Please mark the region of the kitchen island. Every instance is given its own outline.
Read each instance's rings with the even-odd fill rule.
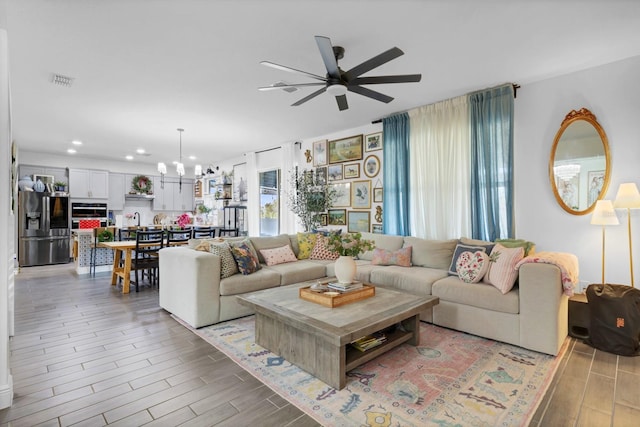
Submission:
[[[86,275],[90,274],[91,266],[91,252],[94,245],[94,234],[93,229],[75,229],[72,233],[74,241],[74,253],[75,270],[78,275]],[[113,252],[111,249],[98,247],[96,250],[96,263],[95,272],[111,272],[113,263]]]

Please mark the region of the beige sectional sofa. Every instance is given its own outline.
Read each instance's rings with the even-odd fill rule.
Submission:
[[[505,295],[493,286],[483,283],[469,284],[447,273],[457,240],[437,241],[408,237],[363,233],[363,237],[374,241],[377,248],[393,251],[412,245],[412,267],[371,265],[372,252],[363,253],[358,261],[357,279],[401,291],[418,295],[431,295],[439,297],[440,303],[421,315],[422,320],[446,327],[553,355],[557,354],[567,334],[567,314],[568,298],[563,292],[560,269],[554,265],[541,263],[523,264],[519,270],[518,284]],[[160,306],[196,328],[252,314],[248,308],[237,303],[236,295],[259,290],[333,276],[333,261],[315,260],[302,260],[271,266],[262,265],[261,269],[249,275],[236,274],[220,280],[220,259],[217,255],[184,247],[174,247],[160,250]],[[273,237],[249,237],[261,260],[259,249],[277,248],[289,244],[298,255],[297,237],[293,235],[282,235]]]

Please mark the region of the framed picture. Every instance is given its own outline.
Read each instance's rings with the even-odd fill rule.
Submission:
[[[246,201],[248,200],[246,169],[246,163],[241,163],[233,166],[233,200],[237,202]]]
[[[315,170],[315,184],[318,185],[323,185],[327,184],[328,175],[327,174],[327,167],[320,167]]]
[[[367,177],[372,178],[378,175],[380,168],[380,162],[379,158],[375,155],[369,155],[364,162],[364,172]]]
[[[382,203],[383,201],[383,188],[381,187],[377,188],[374,188],[373,191],[373,201],[377,203]]]
[[[383,234],[383,229],[382,224],[372,224],[371,228],[372,228],[371,232],[375,234]]]
[[[359,178],[360,176],[360,164],[358,163],[352,163],[348,164],[345,164],[343,168],[343,177],[344,179],[348,179]]]
[[[337,165],[329,165],[328,168],[328,180],[331,181],[342,180],[343,178],[343,167],[342,163]]]
[[[369,232],[370,228],[370,212],[348,211],[348,223],[347,232]]]
[[[317,167],[318,166],[323,166],[327,164],[327,140],[323,140],[319,141],[313,142],[313,165]]]
[[[573,210],[579,210],[578,198],[580,189],[579,187],[580,183],[579,180],[580,176],[576,175],[568,180],[557,178],[557,184],[556,184],[558,192],[560,195],[562,200],[565,204],[567,206]]]
[[[215,179],[210,179],[209,178],[207,187],[208,193],[208,194],[213,195],[215,194],[217,185],[216,184],[216,179],[214,178]]]
[[[323,226],[327,226],[328,224],[328,214],[320,214],[320,225]]]
[[[335,191],[335,198],[332,204],[333,207],[351,207],[351,198],[350,183],[342,183],[338,184],[332,184],[331,188]]]
[[[365,136],[365,151],[369,152],[378,150],[382,149],[382,132],[375,133],[369,134]]]
[[[358,160],[363,159],[363,136],[361,135],[354,136],[328,142],[328,147],[329,163],[332,164]]]
[[[590,206],[597,201],[603,187],[605,175],[605,170],[599,170],[597,171],[588,171],[588,187],[589,185],[588,194],[588,206]]]
[[[352,208],[357,209],[371,209],[371,180],[366,180],[364,181],[356,181],[351,183],[351,204]]]
[[[346,225],[346,210],[344,209],[330,209],[332,210],[328,210],[328,225],[340,225],[338,226]]]

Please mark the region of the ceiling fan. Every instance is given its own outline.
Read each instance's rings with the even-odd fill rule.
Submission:
[[[422,74],[394,75],[382,76],[360,77],[361,75],[390,61],[404,54],[399,48],[394,47],[356,66],[345,72],[338,65],[338,60],[343,58],[345,49],[339,46],[333,46],[329,37],[315,36],[316,41],[326,68],[327,74],[323,76],[299,70],[267,61],[261,61],[263,65],[312,78],[319,81],[310,83],[288,84],[280,83],[258,89],[262,91],[319,86],[323,87],[291,105],[298,106],[325,92],[329,93],[335,97],[340,111],[348,109],[348,104],[345,92],[350,91],[386,103],[391,102],[394,98],[373,90],[363,87],[362,85],[419,82]]]

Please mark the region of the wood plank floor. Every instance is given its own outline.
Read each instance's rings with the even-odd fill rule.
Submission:
[[[0,426],[97,426],[106,425],[133,426],[318,426],[316,422],[273,392],[213,347],[180,325],[158,306],[158,291],[148,287],[125,296],[109,285],[110,275],[79,278],[69,265],[23,268],[16,279],[16,333],[11,342],[11,362],[15,395],[13,407],[0,411]],[[640,426],[640,358],[624,358],[595,350],[573,339],[567,354],[531,425],[539,426]]]

